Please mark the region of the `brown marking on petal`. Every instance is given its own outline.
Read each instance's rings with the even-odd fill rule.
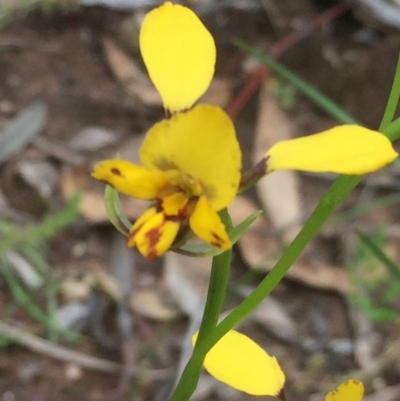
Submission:
[[[166,221],[179,222],[182,220],[180,216],[181,215],[165,215],[165,219]]]
[[[157,199],[156,202],[156,206],[155,204],[156,210],[157,213],[163,212],[164,208],[163,210],[162,199]]]
[[[161,225],[154,227],[148,231],[145,235],[148,240],[148,249],[147,258],[151,260],[155,259],[159,256],[156,249],[156,245],[157,245],[161,237],[161,233],[162,223]]]
[[[120,170],[118,168],[114,167],[112,168],[111,169],[111,173],[118,176],[122,176],[122,174]]]
[[[164,214],[166,220],[176,222],[182,222],[188,218],[193,211],[194,207],[195,204],[198,198],[199,197],[192,197],[185,203],[183,207],[178,210],[178,214],[176,215],[172,215]]]
[[[214,232],[210,233],[212,234],[213,238],[217,241],[221,243],[225,242],[224,241],[219,235]]]

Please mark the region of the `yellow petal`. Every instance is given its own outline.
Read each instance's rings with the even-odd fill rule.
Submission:
[[[105,182],[124,194],[143,199],[153,199],[159,197],[172,190],[169,176],[161,171],[152,171],[146,170],[143,166],[137,165],[126,160],[116,159],[102,161],[97,164],[92,172],[92,176],[97,179]]]
[[[241,153],[232,121],[223,110],[215,106],[200,104],[188,112],[175,114],[169,119],[164,120],[154,125],[147,134],[140,150],[140,158],[146,168],[164,170],[178,168],[186,177],[188,182],[193,179],[201,184],[203,193],[212,207],[216,210],[220,210],[228,205],[236,194],[240,180],[241,158]]]
[[[152,207],[143,212],[142,214],[135,222],[132,226],[130,230],[130,233],[127,246],[131,247],[135,246],[135,237],[137,233],[146,222],[152,218],[157,214],[157,209],[156,207]]]
[[[353,379],[351,379],[339,385],[336,389],[326,395],[325,401],[361,401],[363,397],[364,393],[364,388],[362,383]]]
[[[209,85],[213,76],[216,56],[216,50],[213,38],[194,12],[183,6],[166,2],[161,6],[152,10],[145,17],[140,33],[140,45],[141,53],[151,79],[162,97],[165,108],[173,112],[190,108],[194,103],[205,91]]]
[[[207,243],[214,246],[225,249],[229,249],[232,245],[231,243],[225,227],[216,211],[210,206],[205,197],[200,197],[192,213],[189,218],[189,223],[192,230],[198,237]]]
[[[391,143],[382,133],[355,125],[342,125],[320,133],[300,138],[279,142],[272,147],[266,154],[268,172],[279,169],[290,169],[317,172],[332,172],[346,174],[362,174],[378,170],[395,159],[398,155],[393,148]]]
[[[131,233],[129,238],[128,245],[132,246],[136,245],[141,254],[151,260],[155,259],[165,253],[170,248],[174,241],[178,232],[180,224],[178,222],[166,219],[166,216],[161,212],[153,214],[155,213],[148,211],[148,215],[143,218],[140,225],[132,227]]]
[[[171,218],[183,220],[186,216],[186,212],[185,210],[187,203],[188,205],[189,200],[185,194],[181,192],[178,192],[173,194],[162,199],[160,206],[163,212],[167,217],[167,218],[173,219]]]
[[[221,340],[220,339],[208,353],[205,359],[204,365],[207,371],[213,376],[219,380],[237,389],[253,395],[265,395],[276,396],[284,387],[285,377],[275,357],[270,356],[258,345],[248,337],[236,331],[230,330]],[[192,338],[194,344],[197,338],[197,332]]]

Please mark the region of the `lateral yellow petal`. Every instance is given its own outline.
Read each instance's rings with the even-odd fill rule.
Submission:
[[[317,172],[332,172],[344,174],[363,174],[378,170],[395,159],[398,155],[391,143],[383,134],[357,125],[342,125],[317,134],[276,143],[267,153],[267,172],[280,169],[290,169]]]
[[[352,379],[351,379],[341,384],[334,390],[326,395],[325,401],[361,401],[363,397],[364,393],[364,387],[362,382]]]
[[[138,232],[147,221],[154,217],[157,213],[157,209],[156,207],[152,207],[143,212],[142,214],[135,222],[131,227],[127,245],[131,247],[135,246],[136,242],[135,240],[137,232]]]
[[[105,182],[124,194],[143,199],[153,199],[159,197],[172,190],[169,177],[167,174],[160,171],[150,171],[143,167],[126,160],[116,159],[101,161],[93,168],[92,176],[97,179]]]
[[[278,363],[275,357],[271,357],[257,344],[247,336],[236,331],[231,330],[214,345],[205,358],[204,365],[207,371],[217,379],[237,389],[253,395],[262,395],[277,396],[283,388],[285,381],[285,376]],[[197,338],[197,332],[192,338],[192,342],[195,343]]]
[[[141,254],[151,260],[155,259],[165,253],[172,245],[175,239],[179,229],[179,222],[168,220],[164,214],[160,212],[153,215],[152,217],[149,211],[149,218],[145,221],[135,231],[131,231],[131,233],[128,244],[131,246],[135,244]]]
[[[215,106],[200,104],[189,111],[173,115],[170,119],[163,120],[152,127],[148,132],[142,144],[140,151],[140,157],[144,166],[149,169],[165,170],[178,169],[185,180],[199,182],[202,188],[202,192],[212,207],[216,210],[220,210],[228,205],[237,193],[240,179],[241,159],[241,154],[233,123],[227,114],[220,108]]]
[[[205,197],[200,197],[192,213],[189,218],[189,223],[192,230],[200,239],[214,246],[224,249],[229,249],[232,245],[231,243],[225,227],[216,211],[210,206]]]
[[[162,97],[165,108],[173,112],[190,108],[194,103],[205,91],[209,85],[213,76],[216,57],[216,50],[213,38],[209,32],[193,11],[183,6],[167,2],[159,7],[152,10],[146,15],[141,28],[139,41],[141,53],[151,79]]]

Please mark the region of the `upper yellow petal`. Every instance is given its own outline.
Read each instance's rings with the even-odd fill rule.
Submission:
[[[277,396],[284,387],[285,377],[275,357],[271,357],[258,345],[248,337],[236,331],[231,330],[215,344],[213,348],[208,352],[204,362],[205,367],[209,373],[219,380],[237,389],[253,395],[264,395]],[[192,338],[194,344],[196,342],[198,332]]]
[[[167,2],[147,13],[140,32],[140,45],[141,53],[151,79],[162,97],[165,108],[174,112],[190,108],[194,103],[205,91],[209,85],[213,76],[216,57],[216,50],[213,38],[194,12],[183,6]]]
[[[190,227],[195,234],[204,241],[212,245],[225,249],[229,249],[232,245],[231,243],[225,227],[216,211],[209,205],[205,197],[200,197],[192,213],[189,218]]]
[[[363,397],[364,393],[364,387],[362,382],[352,379],[351,379],[341,384],[334,390],[326,395],[325,401],[361,401]]]
[[[169,119],[164,120],[154,125],[147,134],[140,150],[140,158],[146,168],[161,170],[177,169],[183,174],[183,178],[187,180],[189,187],[192,180],[201,185],[202,191],[210,205],[216,210],[220,210],[228,205],[237,193],[240,179],[241,159],[241,154],[233,123],[226,113],[219,107],[201,104],[186,112],[175,114]]]
[[[116,159],[101,161],[93,168],[92,176],[97,179],[105,182],[124,194],[143,199],[153,199],[173,191],[173,187],[171,185],[169,176],[165,173],[160,171],[150,171],[141,166],[126,160]]]
[[[268,172],[279,169],[291,169],[318,172],[332,172],[344,174],[362,174],[378,170],[395,159],[398,155],[388,138],[379,132],[355,125],[342,125],[323,132],[305,137],[288,140],[276,143],[266,154]]]

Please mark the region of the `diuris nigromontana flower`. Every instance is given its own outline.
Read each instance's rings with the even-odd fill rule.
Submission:
[[[164,106],[170,117],[158,122],[148,131],[140,150],[141,164],[135,164],[127,160],[115,159],[103,161],[96,165],[92,174],[96,178],[105,182],[124,194],[153,201],[153,205],[131,226],[128,246],[136,246],[144,256],[153,259],[165,253],[173,244],[182,228],[190,227],[197,236],[207,243],[226,250],[232,245],[226,230],[217,213],[232,201],[238,190],[241,177],[241,154],[233,123],[227,114],[219,107],[205,104],[193,105],[208,87],[213,76],[216,57],[216,47],[212,36],[193,11],[183,6],[167,2],[148,13],[144,19],[140,34],[140,50],[151,79],[160,93]],[[343,125],[323,132],[305,137],[278,142],[267,153],[261,163],[261,175],[280,169],[294,169],[318,172],[327,171],[346,174],[361,174],[377,170],[393,160],[397,155],[388,139],[378,132],[355,125]]]

